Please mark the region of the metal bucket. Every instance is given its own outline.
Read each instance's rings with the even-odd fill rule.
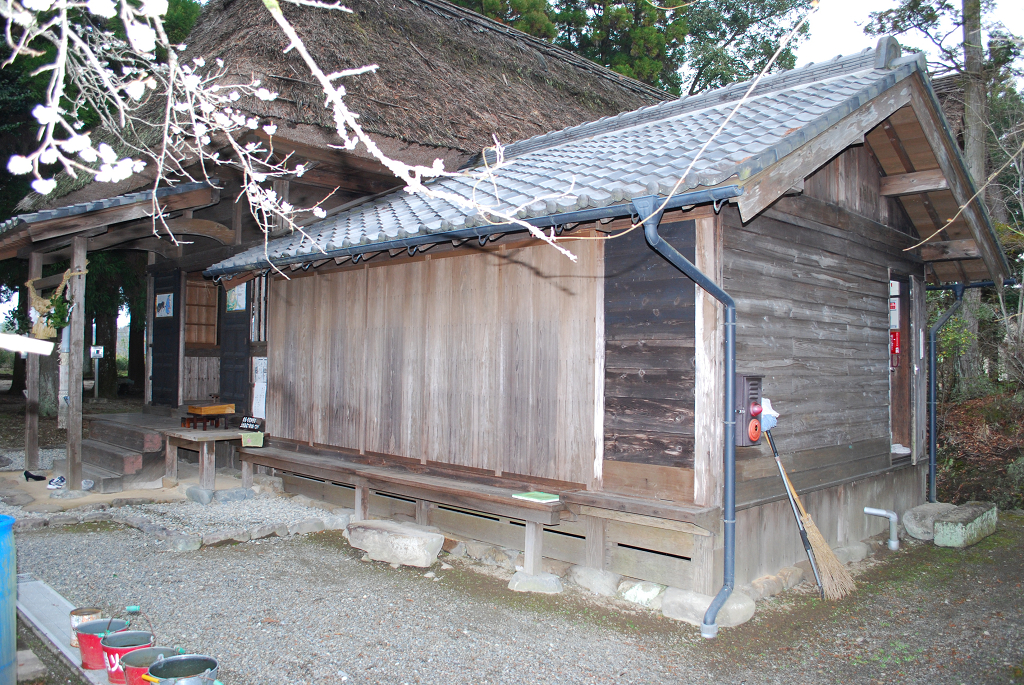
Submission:
[[[124,671],[127,685],[149,685],[141,676],[146,675],[150,666],[162,659],[178,655],[178,650],[165,647],[147,647],[126,653],[121,659],[121,665]]]
[[[82,668],[88,670],[96,670],[105,669],[103,653],[100,640],[110,634],[127,630],[129,622],[119,619],[102,619],[81,623],[76,628],[81,654]]]
[[[102,610],[94,607],[84,607],[75,609],[70,612],[70,620],[71,634],[70,645],[77,648],[79,645],[76,630],[77,626],[85,622],[93,620],[99,620],[102,616]]]
[[[212,657],[201,655],[182,655],[163,659],[152,664],[149,668],[147,680],[165,685],[212,685],[217,678],[218,672],[218,662]]]
[[[126,677],[121,662],[122,657],[133,651],[152,646],[155,642],[153,633],[145,631],[122,631],[102,638],[101,643],[108,680],[112,685],[125,685]]]

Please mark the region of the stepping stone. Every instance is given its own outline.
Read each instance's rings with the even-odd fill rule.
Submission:
[[[997,507],[994,503],[974,502],[970,502],[958,507],[953,511],[936,518],[934,522],[934,542],[936,546],[956,548],[963,548],[974,544],[995,532],[997,521]]]
[[[901,519],[908,534],[919,540],[932,540],[935,518],[956,510],[956,505],[945,503],[926,503],[908,510],[904,513]]]
[[[38,681],[45,679],[48,673],[48,669],[31,650],[20,650],[16,652],[17,664],[17,683]]]
[[[622,575],[581,565],[577,565],[570,568],[568,574],[568,580],[600,596],[612,597],[616,594]]]
[[[714,597],[697,592],[670,587],[664,593],[662,604],[662,612],[665,617],[686,622],[696,626],[701,626],[704,615]],[[719,611],[715,621],[719,627],[732,627],[747,622],[753,615],[756,609],[754,601],[745,594],[734,591]]]
[[[563,592],[562,580],[553,574],[543,573],[533,575],[525,573],[524,571],[518,571],[513,576],[509,583],[508,588],[513,591],[520,592],[527,592],[547,594],[555,594]]]
[[[350,543],[354,548],[364,550],[372,560],[424,568],[431,566],[436,559],[444,542],[443,534],[424,531],[392,521],[372,521],[368,520],[349,523],[347,530]]]

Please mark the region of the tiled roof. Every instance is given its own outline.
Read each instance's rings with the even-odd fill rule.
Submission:
[[[152,195],[152,189],[98,200],[85,202],[52,209],[42,210],[37,212],[18,215],[0,223],[0,237],[4,237],[8,232],[20,226],[97,211],[110,208],[151,201]],[[157,190],[157,197],[165,197],[180,194],[212,186],[205,181],[181,184],[171,187],[164,187]],[[212,185],[218,185],[218,179],[212,179]]]
[[[703,144],[713,135],[749,87],[747,82],[695,96],[672,101],[525,140],[505,148],[505,165],[496,173],[497,198],[490,182],[478,184],[470,175],[439,179],[429,185],[466,198],[475,197],[483,204],[506,210],[528,203],[517,215],[542,226],[561,222],[544,218],[581,209],[623,204],[623,214],[629,214],[628,203],[637,196],[669,194]],[[922,67],[916,55],[899,59],[880,69],[877,50],[869,49],[861,53],[765,77],[695,164],[675,192],[718,185],[733,177],[741,181],[771,165]],[[298,233],[269,242],[266,252],[276,266],[383,249],[382,243],[414,237],[444,240],[450,233],[476,227],[480,233],[509,231],[509,226],[493,227],[485,216],[443,200],[399,190],[327,218],[304,229],[314,242]],[[269,267],[262,244],[212,266],[206,273],[216,275]],[[571,195],[538,201],[530,201],[571,187]]]

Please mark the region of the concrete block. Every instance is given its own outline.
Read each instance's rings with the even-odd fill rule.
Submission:
[[[309,518],[290,525],[288,527],[288,531],[290,535],[303,534],[308,534],[318,532],[325,530],[325,525],[323,520],[318,518]]]
[[[934,544],[943,547],[962,548],[972,545],[995,532],[998,518],[997,508],[995,504],[982,502],[969,502],[953,511],[937,517],[934,522]]]
[[[567,577],[569,581],[594,593],[601,596],[615,596],[621,579],[621,575],[580,565],[570,567]]]
[[[925,503],[904,512],[900,520],[903,524],[907,533],[914,538],[927,541],[933,539],[934,522],[936,518],[955,510],[957,506],[947,503]]]
[[[665,590],[662,601],[662,612],[665,617],[686,622],[700,627],[704,615],[711,602],[713,597],[692,591],[670,587]],[[745,594],[733,592],[718,613],[716,622],[719,627],[733,627],[746,622],[752,617],[756,609],[754,601]]]
[[[513,576],[509,583],[508,588],[513,591],[518,592],[527,592],[549,594],[556,594],[563,592],[563,586],[560,578],[552,574],[544,573],[533,575],[528,574],[523,571],[517,571]]]
[[[804,573],[801,568],[794,566],[784,567],[778,571],[777,576],[783,582],[785,589],[790,589],[798,585],[803,581]]]
[[[623,600],[643,606],[660,609],[663,594],[667,586],[648,581],[640,581],[631,579],[620,582],[617,589],[617,596]]]
[[[251,538],[248,530],[240,529],[231,529],[222,531],[205,534],[202,539],[203,546],[213,546],[227,544],[246,542]]]
[[[257,540],[273,536],[284,537],[288,536],[288,526],[285,524],[274,524],[272,525],[265,525],[253,527],[249,530],[250,540]]]
[[[364,550],[371,559],[391,563],[424,568],[431,566],[436,559],[444,541],[444,535],[418,530],[406,525],[390,521],[360,521],[350,523],[347,528],[349,540],[353,547]]]

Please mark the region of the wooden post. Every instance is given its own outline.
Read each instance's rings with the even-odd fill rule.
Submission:
[[[606,527],[606,519],[590,516],[584,516],[584,520],[586,540],[585,547],[585,566],[599,570],[604,570],[605,565]]]
[[[368,519],[369,495],[369,490],[366,484],[355,482],[355,492],[354,513],[352,517],[353,521],[360,521]]]
[[[39,468],[38,422],[39,398],[39,375],[40,363],[39,356],[35,354],[28,354],[26,360],[26,404],[25,427],[25,469],[30,470],[35,470]],[[33,280],[41,277],[42,267],[41,253],[33,252],[29,256],[28,279]]]
[[[81,490],[82,472],[82,406],[83,380],[82,376],[84,356],[83,350],[84,336],[86,275],[76,275],[71,278],[69,284],[72,308],[70,326],[69,369],[67,436],[67,488],[71,490]],[[72,253],[71,268],[72,272],[84,271],[86,267],[87,242],[85,237],[76,236],[72,240]]]
[[[155,298],[154,283],[154,276],[148,272],[146,276],[147,294],[145,333],[145,367],[144,390],[144,403],[148,405],[152,404],[152,352]],[[149,266],[155,264],[156,253],[149,252],[147,262]]]
[[[215,441],[211,440],[205,440],[200,443],[199,465],[200,469],[200,487],[209,490],[215,490],[215,478],[216,474],[215,453]]]
[[[179,334],[178,357],[178,381],[176,406],[181,406],[184,400],[184,377],[185,369],[184,360],[186,332],[186,322],[188,310],[187,297],[187,274],[183,269],[180,274],[180,291],[179,302],[176,306],[180,307],[179,312]]]
[[[698,287],[696,291],[695,324],[695,409],[694,474],[694,502],[699,506],[722,506],[723,439],[723,370],[724,340],[721,324],[723,317],[719,303],[710,295]],[[696,219],[696,255],[695,266],[717,283],[722,283],[721,224],[718,216]]]
[[[418,525],[429,526],[430,512],[434,508],[434,504],[428,501],[422,500],[416,500],[416,522]]]
[[[165,475],[168,479],[177,480],[178,465],[177,452],[177,445],[172,442],[172,438],[168,436],[165,442]]]
[[[251,461],[243,460],[241,463],[242,487],[245,488],[251,488],[253,485],[253,465]]]
[[[526,520],[524,560],[524,572],[531,575],[536,575],[542,573],[543,535],[543,524]]]

